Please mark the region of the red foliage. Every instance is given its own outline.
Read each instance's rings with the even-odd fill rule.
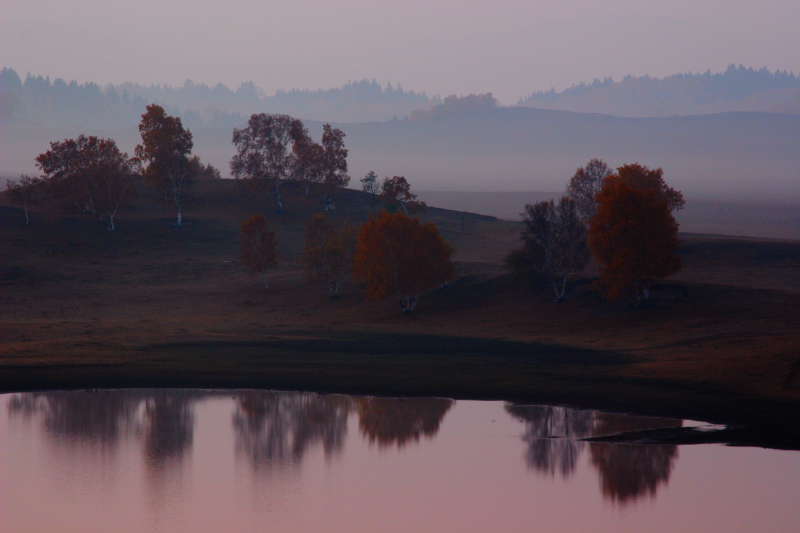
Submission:
[[[368,296],[372,299],[382,299],[392,295],[398,295],[405,311],[412,310],[417,297],[425,291],[441,285],[452,278],[455,269],[451,260],[453,250],[443,239],[434,224],[423,224],[418,219],[409,217],[401,213],[389,213],[384,211],[363,225],[358,236],[354,266],[354,272],[357,279],[366,283]]]
[[[649,285],[656,279],[665,277],[679,270],[681,261],[677,255],[678,237],[678,225],[672,214],[667,199],[659,191],[652,189],[639,189],[632,186],[623,178],[616,174],[606,178],[602,189],[598,195],[598,210],[591,222],[589,234],[589,246],[601,268],[601,285],[610,299],[618,299],[631,293],[638,298],[647,298]]]

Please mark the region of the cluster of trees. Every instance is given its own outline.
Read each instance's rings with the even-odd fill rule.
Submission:
[[[307,196],[313,184],[323,184],[326,190],[326,210],[334,210],[333,195],[336,188],[343,187],[349,183],[347,156],[348,151],[344,143],[345,132],[324,123],[321,143],[314,142],[310,137],[302,121],[287,115],[270,115],[261,113],[252,115],[246,127],[233,130],[233,141],[236,151],[230,165],[233,176],[246,181],[255,188],[272,188],[276,208],[281,212],[285,207],[281,189],[283,183],[290,180],[304,183]]]
[[[113,139],[84,135],[50,143],[50,149],[36,157],[36,164],[41,173],[39,177],[23,176],[7,183],[7,193],[9,200],[23,208],[26,224],[30,223],[30,209],[35,206],[67,213],[89,215],[105,221],[110,232],[116,229],[116,217],[119,211],[133,196],[137,177],[144,176],[146,182],[159,189],[176,208],[176,222],[179,227],[183,220],[183,208],[187,189],[195,179],[215,179],[220,177],[219,171],[210,165],[204,165],[197,156],[190,155],[193,145],[191,132],[183,126],[180,118],[171,116],[159,105],[148,105],[139,125],[142,143],[136,147],[135,156],[131,157],[120,150]]]
[[[651,169],[637,163],[624,165],[612,171],[603,160],[593,159],[573,175],[567,188],[567,194],[556,202],[552,200],[526,206],[523,215],[524,228],[521,237],[523,246],[510,254],[506,262],[518,276],[537,281],[544,281],[551,285],[556,301],[565,299],[568,277],[582,272],[593,256],[600,269],[600,287],[610,300],[631,297],[638,302],[648,299],[653,282],[680,270],[680,261],[677,254],[678,240],[678,225],[672,213],[685,205],[683,194],[665,184],[662,169]]]
[[[309,279],[327,284],[329,297],[339,296],[341,286],[350,276],[365,286],[368,298],[376,300],[397,296],[403,313],[414,312],[421,294],[434,288],[445,285],[454,276],[453,249],[445,241],[434,224],[422,222],[403,213],[393,213],[383,210],[356,230],[347,223],[338,223],[326,214],[320,213],[313,216],[306,229],[303,259]],[[264,275],[266,287],[268,271],[276,265],[278,244],[274,232],[270,230],[263,216],[257,215],[242,223],[240,261],[251,273]]]
[[[36,162],[43,175],[38,184],[47,194],[48,198],[66,210],[86,213],[106,220],[110,231],[115,229],[115,218],[120,208],[129,198],[133,190],[133,181],[140,168],[140,162],[120,150],[113,139],[81,135],[79,137],[51,143],[50,150],[36,157]]]
[[[426,207],[426,203],[418,199],[416,194],[412,193],[410,184],[404,176],[385,177],[379,184],[377,174],[373,171],[369,171],[360,181],[362,185],[362,191],[380,200],[387,211],[394,212],[401,211],[406,214],[414,213],[424,210]]]
[[[66,212],[90,214],[105,221],[109,230],[115,230],[117,213],[133,196],[137,176],[159,190],[165,199],[174,206],[177,226],[183,225],[187,190],[196,179],[215,179],[220,177],[219,171],[192,155],[193,137],[180,118],[168,114],[163,107],[153,104],[147,106],[138,126],[141,140],[132,157],[120,150],[113,139],[85,135],[50,143],[50,149],[35,158],[41,177],[24,176],[7,184],[7,198],[23,208],[26,224],[30,222],[30,207],[46,204]],[[372,172],[361,180],[365,189],[383,202],[386,211],[365,223],[358,231],[323,214],[314,215],[307,228],[303,258],[310,279],[324,281],[332,298],[338,296],[342,284],[351,273],[365,285],[371,299],[397,295],[405,312],[413,311],[420,294],[449,280],[453,272],[452,251],[432,224],[424,224],[408,215],[423,208],[404,176],[386,177],[379,186],[376,173]],[[344,131],[324,123],[320,143],[314,142],[301,120],[285,115],[252,114],[246,127],[233,130],[233,143],[237,151],[230,162],[233,175],[255,188],[271,190],[278,212],[286,208],[281,189],[287,181],[303,184],[307,196],[313,187],[320,187],[325,193],[324,211],[335,211],[334,192],[350,182]],[[263,215],[254,215],[241,224],[240,253],[242,264],[252,272],[264,275],[264,284],[268,286],[267,272],[277,264],[277,236]]]

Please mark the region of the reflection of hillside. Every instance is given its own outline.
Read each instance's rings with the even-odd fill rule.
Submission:
[[[579,439],[590,435],[594,424],[595,411],[570,409],[563,407],[507,404],[505,410],[525,424],[525,431],[522,438],[527,445],[525,460],[529,468],[552,475],[558,471],[562,477],[569,477],[574,471],[579,457],[583,450],[585,443]]]
[[[634,445],[593,442],[590,446],[592,463],[597,469],[600,478],[603,496],[619,504],[631,503],[645,496],[654,497],[659,487],[667,484],[678,456],[677,445]],[[609,434],[646,429],[654,429],[681,426],[680,420],[637,417],[607,413],[597,413],[597,434]]]
[[[347,397],[299,392],[247,391],[236,396],[237,404],[233,419],[237,450],[249,460],[254,468],[290,465],[299,465],[308,451],[315,446],[321,446],[326,456],[330,457],[341,450],[346,433],[350,401]]]
[[[445,415],[453,404],[454,400],[439,398],[391,398],[363,397],[356,400],[359,417],[359,426],[362,434],[372,443],[376,443],[382,447],[390,446],[395,444],[400,448],[411,442],[416,442],[423,436],[430,438],[436,434]]]

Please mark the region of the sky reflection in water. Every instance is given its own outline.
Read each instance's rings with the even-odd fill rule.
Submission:
[[[800,524],[791,495],[800,487],[800,453],[704,446],[610,444],[581,441],[582,437],[682,425],[680,420],[631,416],[570,408],[424,398],[397,399],[290,392],[260,391],[127,390],[118,391],[26,393],[0,396],[0,531],[246,531],[268,529],[283,531],[530,531],[533,527],[546,531],[738,531],[796,531]]]

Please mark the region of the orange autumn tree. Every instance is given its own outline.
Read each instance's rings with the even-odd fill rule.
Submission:
[[[372,299],[383,299],[393,295],[399,298],[402,311],[406,313],[414,311],[419,297],[424,292],[441,285],[453,277],[454,267],[451,258],[453,250],[443,239],[434,224],[425,224],[402,213],[389,213],[385,211],[364,224],[359,232],[354,263],[354,272],[356,279],[366,284],[368,297]]]
[[[651,169],[638,163],[633,163],[624,165],[618,168],[615,174],[622,182],[633,188],[652,192],[665,201],[670,212],[682,209],[685,205],[685,200],[683,194],[679,191],[669,186],[663,178],[663,170],[660,168]]]
[[[649,290],[654,280],[673,274],[680,269],[680,260],[677,254],[678,240],[678,225],[672,214],[673,205],[667,195],[655,188],[637,188],[622,174],[615,174],[605,178],[603,186],[597,196],[598,206],[597,213],[591,220],[588,239],[590,248],[600,267],[600,283],[607,296],[612,300],[631,295],[638,303],[649,298]]]
[[[240,251],[240,258],[243,265],[253,274],[264,274],[264,286],[269,287],[268,279],[266,274],[268,270],[277,264],[277,242],[275,232],[269,231],[265,217],[261,215],[254,215],[241,224]]]

